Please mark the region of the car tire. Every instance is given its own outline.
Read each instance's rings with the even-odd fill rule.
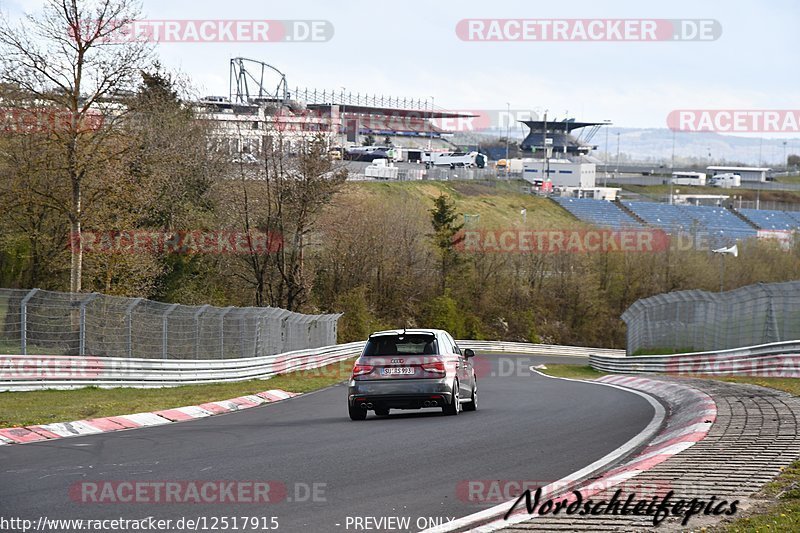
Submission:
[[[352,406],[348,405],[348,408],[350,419],[354,421],[358,421],[365,420],[367,416],[367,409],[363,409],[356,405]]]
[[[478,401],[477,380],[473,378],[473,386],[470,401],[465,403],[463,407],[464,411],[476,411],[478,406]]]
[[[458,415],[461,409],[460,402],[459,384],[457,380],[454,383],[453,388],[452,401],[450,405],[445,404],[442,408],[443,414],[447,416],[453,416]]]
[[[387,408],[376,407],[374,411],[376,415],[381,416],[388,416],[391,409]]]

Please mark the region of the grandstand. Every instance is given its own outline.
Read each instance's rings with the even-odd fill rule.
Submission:
[[[757,230],[725,208],[708,206],[674,205],[652,202],[626,202],[625,206],[651,226],[657,227],[669,233],[707,234],[711,245],[721,245],[730,244],[736,241],[757,236]]]
[[[747,209],[740,209],[739,212],[761,229],[770,230],[800,230],[800,212],[796,213],[792,213],[783,211]]]
[[[617,229],[635,227],[641,227],[641,224],[627,213],[617,207],[613,203],[601,200],[561,197],[553,197],[553,200],[580,220],[599,226]]]
[[[713,247],[733,244],[737,241],[757,237],[759,230],[781,230],[800,231],[800,212],[793,212],[746,209],[735,211],[726,208],[709,206],[675,205],[653,202],[634,202],[628,201],[621,204],[601,200],[560,197],[553,197],[554,201],[580,220],[597,226],[617,229],[628,227],[642,227],[640,220],[647,226],[661,229],[670,234],[681,234],[704,235],[709,245]]]
[[[672,205],[654,202],[626,202],[623,204],[637,216],[644,220],[648,225],[657,227],[669,232],[688,232],[694,229],[695,222],[678,209],[676,205]]]
[[[712,238],[712,245],[732,244],[734,241],[757,237],[758,231],[746,222],[738,217],[726,208],[707,206],[689,206],[680,205],[674,206],[684,211],[695,220],[698,227],[709,233]]]

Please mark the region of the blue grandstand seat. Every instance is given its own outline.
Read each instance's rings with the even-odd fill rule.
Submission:
[[[642,225],[627,213],[612,203],[604,200],[561,197],[552,197],[556,202],[582,221],[598,226],[617,229],[622,228],[637,228]]]
[[[757,230],[724,207],[673,205],[654,202],[625,202],[625,206],[648,224],[646,225],[662,229],[669,233],[705,234],[710,246],[721,246],[757,236]],[[553,198],[562,206],[581,220],[597,225],[615,228],[624,227],[641,227],[639,223],[627,213],[610,202],[590,199]]]
[[[800,218],[794,218],[794,216],[800,217],[800,212],[794,213],[772,210],[741,209],[738,211],[760,228],[768,230],[796,230],[800,229]]]

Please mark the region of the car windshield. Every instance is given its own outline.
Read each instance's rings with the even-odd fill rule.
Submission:
[[[431,335],[381,335],[369,339],[366,345],[364,353],[365,356],[413,355],[432,355],[437,353],[435,337]]]

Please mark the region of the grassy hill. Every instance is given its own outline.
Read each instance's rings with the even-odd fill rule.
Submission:
[[[372,197],[390,202],[400,202],[404,204],[418,204],[427,209],[432,208],[434,199],[443,193],[449,196],[454,202],[459,213],[470,215],[479,215],[480,219],[475,223],[471,220],[471,227],[490,229],[525,227],[530,229],[576,227],[582,225],[575,218],[552,201],[522,192],[523,181],[497,182],[452,181],[446,182],[413,181],[415,182],[356,182],[349,184],[350,189],[346,194],[354,196]],[[520,213],[523,209],[528,210],[525,217]]]

